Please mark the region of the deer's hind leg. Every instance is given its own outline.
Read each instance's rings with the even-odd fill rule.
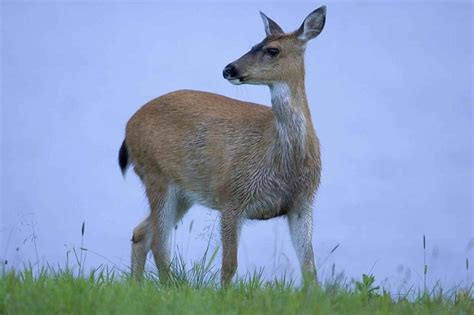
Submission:
[[[132,278],[138,281],[142,281],[145,268],[146,260],[148,254],[151,248],[152,234],[152,218],[151,213],[147,218],[134,228],[132,237],[131,268]],[[150,208],[152,209],[156,206],[149,197],[149,191],[148,187],[153,186],[146,182],[141,168],[137,165],[135,165],[135,172],[141,180],[147,189],[147,194],[149,201]]]
[[[238,214],[238,211],[227,209],[221,212],[221,236],[223,249],[222,254],[221,283],[222,287],[227,287],[231,281],[236,272],[238,263],[237,260],[238,243],[243,220]]]
[[[150,202],[151,212],[150,216],[151,238],[150,245],[158,270],[160,281],[165,282],[170,279],[170,246],[169,242],[171,232],[178,222],[188,210],[192,204],[181,194],[179,189],[173,184],[169,184],[165,187],[161,186],[155,186],[147,187],[147,195]]]
[[[150,215],[134,229],[132,239],[132,251],[131,268],[133,278],[139,281],[143,279],[143,275],[145,268],[146,258],[151,248],[159,273],[169,268],[169,247],[167,243],[167,239],[169,234],[169,225],[174,213],[175,209],[169,206],[171,203],[167,195],[168,193],[167,184],[158,180],[158,176],[143,176],[140,167],[135,169],[145,187],[150,209]]]
[[[132,239],[131,267],[132,277],[138,281],[142,280],[145,266],[146,260],[147,255],[150,250],[151,240],[152,236],[151,231],[151,217],[149,216],[134,229]]]

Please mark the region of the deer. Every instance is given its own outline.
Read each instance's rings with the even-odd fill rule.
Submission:
[[[267,85],[270,89],[271,107],[238,100],[207,92],[188,90],[179,90],[165,94],[145,104],[131,117],[126,126],[125,138],[119,151],[119,165],[124,176],[129,165],[133,165],[134,169],[144,186],[150,209],[148,217],[134,228],[132,237],[131,270],[132,278],[142,281],[147,255],[151,249],[161,282],[170,281],[170,233],[192,205],[197,203],[220,212],[220,232],[222,247],[221,286],[228,286],[237,270],[237,250],[242,225],[247,220],[266,220],[283,216],[287,219],[293,246],[296,252],[304,279],[317,281],[312,241],[313,223],[313,201],[320,183],[321,171],[320,145],[314,129],[305,89],[305,75],[304,56],[307,42],[321,34],[325,23],[326,7],[322,6],[309,14],[296,31],[286,34],[277,23],[260,11],[266,34],[264,39],[241,57],[223,68],[223,77],[233,84]]]

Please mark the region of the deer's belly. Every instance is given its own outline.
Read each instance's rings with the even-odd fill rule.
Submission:
[[[248,202],[244,207],[244,214],[247,219],[265,220],[285,215],[298,205],[298,203],[305,196],[311,196],[312,194],[313,185],[302,177],[299,177],[299,180],[291,180],[267,183],[269,185],[261,185],[262,189],[247,199],[252,201]]]
[[[286,215],[289,209],[286,207],[278,207],[267,209],[254,207],[250,207],[246,210],[245,215],[246,219],[255,220],[267,220],[278,217]]]
[[[266,220],[285,215],[292,209],[295,196],[287,191],[278,190],[274,190],[265,194],[261,194],[252,198],[253,202],[247,204],[244,208],[244,214],[247,219],[258,220]]]

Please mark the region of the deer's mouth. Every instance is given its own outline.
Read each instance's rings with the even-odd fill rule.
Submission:
[[[235,85],[239,85],[243,84],[246,80],[247,76],[241,76],[239,77],[227,78],[227,80],[231,83]]]

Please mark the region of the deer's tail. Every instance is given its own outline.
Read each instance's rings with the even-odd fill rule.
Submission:
[[[119,165],[123,176],[124,176],[126,172],[129,165],[129,155],[125,139],[124,139],[121,146],[119,150],[118,159]]]

